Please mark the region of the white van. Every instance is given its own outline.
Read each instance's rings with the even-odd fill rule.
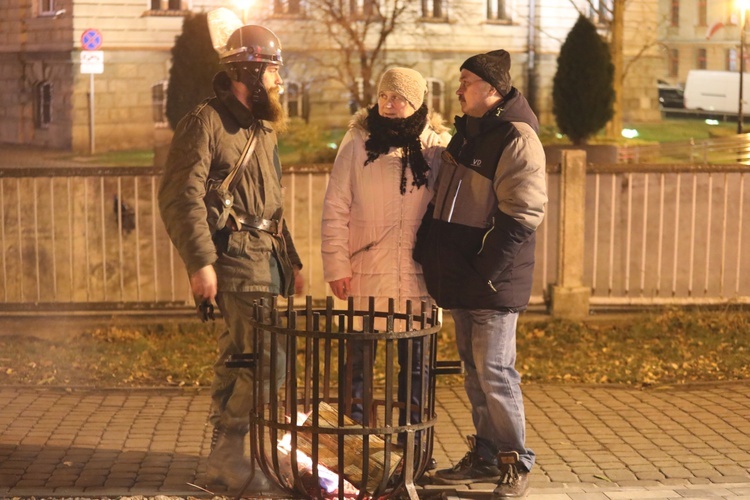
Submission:
[[[691,110],[713,111],[728,114],[737,114],[739,103],[739,72],[727,71],[689,70],[687,78],[684,93],[685,108]],[[743,73],[743,115],[750,113],[748,106],[750,99],[750,73]]]

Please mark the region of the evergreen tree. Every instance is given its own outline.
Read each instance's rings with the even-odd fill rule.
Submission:
[[[614,91],[613,82],[614,69],[607,44],[597,32],[596,27],[586,18],[581,15],[568,35],[560,51],[557,70],[553,82],[553,110],[559,130],[570,138],[574,145],[586,144],[587,139],[603,128],[613,116]]]
[[[177,123],[198,104],[208,97],[213,95],[212,81],[213,77],[220,69],[218,56],[212,46],[205,12],[186,16],[183,23],[182,33],[176,37],[175,44],[171,51],[172,55],[172,65],[170,69],[167,93],[166,115],[172,130],[176,127]]]

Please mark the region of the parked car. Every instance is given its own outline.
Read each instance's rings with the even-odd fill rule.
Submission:
[[[662,80],[658,80],[658,92],[659,102],[662,108],[685,108],[684,95],[684,91],[681,87],[668,84],[668,83]]]

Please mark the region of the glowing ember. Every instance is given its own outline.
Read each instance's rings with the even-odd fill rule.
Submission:
[[[338,495],[339,475],[323,465],[319,463],[317,467],[319,482],[319,486],[328,494],[325,496],[333,498]],[[299,472],[303,475],[312,475],[313,463],[312,458],[300,450],[296,450],[296,455]],[[277,448],[288,457],[292,450],[291,443],[291,433],[287,433],[279,440]],[[345,497],[357,497],[359,494],[359,490],[347,480],[343,480]],[[297,418],[297,425],[301,425],[306,421],[310,414],[298,413]]]

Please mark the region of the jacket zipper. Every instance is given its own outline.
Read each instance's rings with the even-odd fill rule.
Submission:
[[[451,222],[452,217],[455,207],[457,199],[458,194],[462,183],[462,179],[460,179],[457,186],[452,202],[451,207],[447,221],[447,222]]]
[[[482,239],[482,243],[478,252],[477,253],[478,256],[483,250],[486,240],[490,233],[494,230],[495,226],[495,219],[493,216],[492,220],[492,224],[489,230],[485,232],[485,233]]]

